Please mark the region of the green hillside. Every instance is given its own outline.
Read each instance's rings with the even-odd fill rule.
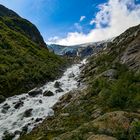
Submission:
[[[16,94],[20,94],[24,92],[26,92],[30,89],[40,84],[53,79],[59,76],[60,72],[60,68],[64,66],[65,63],[63,59],[49,52],[45,43],[42,37],[37,29],[33,24],[17,15],[17,14],[1,5],[0,6],[0,95],[5,95],[3,96],[8,97]]]

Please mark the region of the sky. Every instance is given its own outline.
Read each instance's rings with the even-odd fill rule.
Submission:
[[[47,44],[53,43],[63,45],[72,45],[99,41],[109,39],[119,35],[120,34],[130,27],[135,25],[140,24],[140,0],[0,0],[0,3],[16,12],[21,16],[29,20],[37,26]]]

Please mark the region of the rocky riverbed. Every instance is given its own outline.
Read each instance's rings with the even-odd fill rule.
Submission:
[[[41,123],[47,116],[51,116],[55,113],[54,112],[52,108],[54,104],[58,101],[61,96],[81,86],[78,79],[79,79],[79,75],[81,70],[81,66],[85,64],[86,62],[84,59],[81,63],[77,64],[75,64],[66,70],[61,78],[52,82],[50,82],[46,84],[42,87],[37,89],[37,88],[30,91],[21,95],[15,96],[8,98],[4,102],[0,104],[0,139],[4,138],[5,137],[10,137],[14,139],[17,139],[21,134],[29,132],[39,123]]]

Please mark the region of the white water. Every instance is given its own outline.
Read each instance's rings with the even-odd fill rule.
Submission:
[[[54,88],[54,85],[56,81],[48,83],[42,87],[40,88],[44,91],[42,92],[50,90],[51,91],[54,93],[54,96],[48,97],[46,97],[41,94],[35,97],[31,97],[26,93],[21,95],[15,96],[8,98],[7,99],[4,103],[0,104],[0,140],[2,139],[3,134],[6,130],[13,133],[17,130],[19,130],[21,131],[24,126],[30,123],[30,124],[28,128],[28,132],[32,130],[38,123],[35,122],[36,118],[40,118],[44,119],[48,116],[52,116],[54,113],[52,109],[51,109],[56,102],[58,102],[59,98],[63,95],[70,91],[75,89],[78,88],[78,84],[77,80],[80,73],[80,69],[79,67],[83,65],[86,61],[84,59],[81,63],[73,65],[71,68],[68,68],[61,78],[57,80],[58,81],[62,83],[62,84],[61,88],[65,91],[58,93],[56,93],[56,88]],[[18,109],[15,109],[13,103],[17,102],[23,98],[24,96],[25,98],[25,100],[21,100],[24,102],[23,106]],[[31,117],[23,117],[24,112],[28,109],[32,109],[31,108],[33,109]],[[10,107],[7,112],[8,113],[3,113],[1,112],[3,107],[2,106],[7,103],[9,106],[10,104]],[[70,73],[72,73],[76,76],[74,77],[69,78]],[[39,100],[42,100],[42,103],[39,102]],[[15,139],[19,138],[18,137],[14,138]]]

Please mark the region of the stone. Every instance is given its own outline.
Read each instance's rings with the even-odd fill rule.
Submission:
[[[68,113],[61,113],[60,116],[63,117],[67,117],[71,115]]]
[[[2,109],[1,112],[1,113],[6,114],[7,112],[7,110],[6,109]]]
[[[10,104],[9,106],[7,103],[3,105],[3,109],[8,110],[10,108]]]
[[[6,99],[3,95],[0,95],[0,103],[3,103]]]
[[[53,92],[49,91],[45,91],[43,94],[43,96],[53,96],[55,94]]]
[[[38,118],[34,121],[37,122],[39,122],[43,120],[42,118]]]
[[[21,133],[21,131],[17,130],[13,133],[16,135],[20,135]]]
[[[55,88],[60,88],[61,87],[61,83],[57,81],[56,81],[54,85]]]
[[[23,134],[27,133],[28,129],[28,125],[24,125],[26,126],[22,127],[22,132]]]
[[[92,135],[86,140],[118,140],[115,138],[110,136],[104,135]]]
[[[58,88],[56,91],[56,93],[62,92],[65,91],[61,88]]]
[[[112,79],[116,78],[117,74],[117,70],[113,69],[110,69],[106,71],[101,74],[102,75],[105,77],[108,77]]]
[[[32,107],[31,109],[26,110],[23,115],[23,117],[31,117],[32,113],[32,109],[33,111]]]
[[[18,109],[23,106],[24,102],[20,100],[16,103],[15,104],[14,108],[17,109]]]
[[[42,94],[42,90],[40,89],[34,89],[36,90],[29,91],[28,94],[29,95],[33,97],[38,96],[36,95]]]
[[[71,78],[75,77],[74,73],[72,73],[74,72],[70,73],[68,77]]]
[[[42,100],[38,100],[40,101],[38,102],[42,104],[44,102]]]

